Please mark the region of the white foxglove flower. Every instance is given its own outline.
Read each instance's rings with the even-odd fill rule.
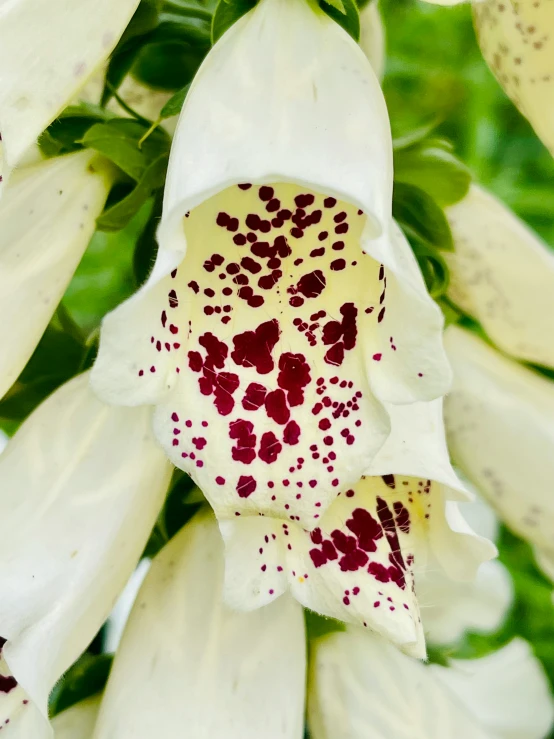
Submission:
[[[233,612],[223,605],[222,594],[224,559],[221,538],[212,514],[200,513],[170,541],[155,558],[135,603],[111,672],[93,739],[149,739],[153,736],[176,737],[185,732],[186,737],[218,739],[299,739],[303,738],[306,652],[302,609],[291,599],[285,599],[250,614]]]
[[[0,202],[0,303],[3,319],[0,328],[0,343],[3,349],[0,355],[0,398],[6,393],[28,361],[58,305],[95,229],[95,220],[103,209],[111,184],[111,174],[95,153],[89,150],[48,160],[32,166],[22,168],[15,173]]]
[[[384,75],[386,60],[386,38],[384,25],[379,7],[379,0],[372,0],[360,11],[360,46],[368,58],[378,78],[382,79]]]
[[[55,392],[23,424],[0,457],[0,635],[4,641],[0,666],[0,725],[9,722],[16,736],[44,739],[51,736],[46,717],[48,696],[55,683],[87,646],[105,620],[141,554],[164,499],[172,468],[151,435],[148,409],[121,409],[103,405],[88,389],[88,375],[80,375]]]
[[[466,313],[481,323],[488,335],[504,351],[520,359],[554,367],[554,255],[547,245],[494,196],[474,185],[463,200],[446,210],[454,238],[455,251],[445,255],[450,273],[448,297]]]
[[[104,638],[104,651],[108,653],[115,653],[120,643],[123,632],[137,595],[150,567],[151,561],[145,558],[139,564],[129,579],[110,615],[105,627]]]
[[[55,118],[94,72],[107,58],[117,43],[138,5],[140,0],[83,0],[4,0],[0,5],[0,129],[4,160],[4,180],[11,169],[19,164],[23,155],[41,133]],[[0,151],[0,174],[2,174],[2,164]]]
[[[54,731],[54,739],[92,739],[93,732],[100,704],[101,696],[95,696],[80,702],[59,714],[52,721],[52,727]]]
[[[191,475],[205,493],[219,517],[262,512],[283,516],[292,508],[308,529],[339,492],[358,481],[389,432],[389,421],[380,401],[409,402],[441,396],[450,383],[450,372],[442,351],[442,318],[427,293],[409,245],[391,221],[392,149],[388,116],[378,81],[361,50],[339,25],[318,8],[297,0],[263,0],[236,23],[210,51],[187,96],[173,144],[159,234],[160,248],[152,276],[143,289],[104,320],[99,356],[92,375],[94,388],[107,403],[155,404],[155,432],[173,462]],[[323,460],[330,451],[337,460],[331,473]]]
[[[219,522],[226,544],[226,599],[236,608],[249,609],[268,603],[289,589],[297,600],[314,611],[348,622],[361,624],[384,635],[410,653],[424,657],[425,649],[417,598],[419,580],[438,567],[455,580],[472,580],[480,563],[496,554],[491,542],[475,535],[465,522],[455,501],[468,499],[449,464],[445,442],[440,400],[433,403],[390,407],[393,424],[392,434],[363,479],[336,499],[313,531],[307,532],[298,523],[294,513],[288,522],[275,518],[247,516]],[[336,460],[329,455],[326,463],[333,466]]]
[[[308,713],[311,737],[318,739],[543,739],[551,726],[554,713],[547,680],[542,667],[525,641],[518,639],[492,655],[477,660],[456,660],[449,668],[424,665],[404,655],[381,639],[352,628],[345,632],[332,634],[314,642],[310,679]]]
[[[417,593],[422,615],[423,625],[427,641],[434,645],[442,645],[454,643],[468,631],[483,633],[490,633],[496,631],[502,623],[512,603],[514,594],[513,584],[508,570],[497,560],[483,562],[479,567],[474,579],[464,582],[454,581],[438,568],[432,568],[418,582]],[[498,522],[493,510],[482,500],[477,498],[473,501],[459,503],[462,515],[477,534],[492,541],[496,539],[498,528]]]
[[[516,532],[535,546],[548,558],[554,557],[554,501],[551,493],[554,474],[554,383],[502,355],[473,334],[453,325],[446,330],[445,341],[455,376],[453,389],[445,400],[445,418],[450,450],[456,464],[494,507],[502,519]]]

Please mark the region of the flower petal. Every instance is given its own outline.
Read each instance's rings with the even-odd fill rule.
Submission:
[[[434,664],[430,668],[434,675],[478,723],[486,729],[487,735],[505,739],[543,739],[554,724],[554,705],[548,681],[541,664],[526,641],[516,637],[508,645],[485,657],[473,660],[453,660],[449,669]]]
[[[303,735],[305,664],[305,637],[302,609],[289,598],[248,615],[229,611],[222,603],[223,550],[219,533],[211,515],[200,513],[157,555],[140,591],[117,654],[106,690],[94,739],[148,739],[155,734],[164,737],[178,736],[185,726],[187,736],[217,739],[300,739]]]
[[[4,180],[9,170],[18,165],[23,154],[66,105],[93,72],[111,53],[138,5],[140,0],[120,0],[115,4],[110,0],[80,0],[76,3],[64,0],[13,0],[2,4],[0,11],[0,68],[2,72],[2,84],[0,88],[0,125],[4,154]]]
[[[3,318],[0,329],[0,343],[4,348],[0,355],[0,398],[8,390],[28,361],[57,306],[86,248],[95,228],[95,220],[102,210],[110,187],[110,175],[95,164],[96,154],[90,150],[49,160],[33,166],[22,168],[15,173],[0,203],[0,299]]]
[[[315,739],[431,739],[489,739],[491,735],[481,728],[440,683],[428,667],[412,659],[377,637],[350,627],[346,632],[336,632],[314,642],[308,697],[308,719],[311,736]]]
[[[554,153],[554,136],[552,128],[552,118],[554,114],[553,57],[551,30],[554,23],[554,9],[549,2],[500,3],[493,0],[473,3],[474,21],[478,40],[484,57],[506,93],[529,121],[545,145]]]
[[[454,388],[445,400],[445,419],[450,448],[454,461],[493,506],[503,520],[521,536],[547,553],[553,553],[554,510],[552,506],[552,481],[554,477],[554,386],[547,379],[507,358],[468,331],[452,326],[446,332],[445,341],[455,374]]]
[[[381,80],[384,75],[386,60],[386,39],[385,28],[379,8],[379,4],[378,0],[371,0],[360,12],[360,46],[370,62],[374,70],[377,77]]]
[[[172,469],[152,437],[148,410],[110,408],[99,402],[89,390],[86,373],[70,381],[43,403],[21,427],[0,458],[0,522],[0,632],[7,641],[2,653],[14,679],[26,691],[33,704],[12,719],[12,726],[36,706],[45,715],[48,695],[55,683],[89,643],[106,618],[140,556],[163,501]],[[12,711],[11,692],[0,693],[0,724]]]
[[[486,332],[501,349],[520,359],[554,367],[554,256],[550,248],[506,207],[497,199],[477,186],[472,186],[467,196],[460,202],[448,209],[448,216],[455,243],[455,252],[445,254],[450,274],[448,297],[466,313],[481,323]]]
[[[325,508],[337,493],[357,481],[389,432],[388,421],[379,401],[409,402],[441,396],[451,379],[441,343],[442,315],[427,293],[410,247],[391,221],[392,152],[389,125],[381,91],[367,60],[346,33],[323,13],[295,0],[263,0],[216,44],[196,77],[181,115],[172,151],[159,236],[160,248],[152,276],[142,291],[104,320],[99,356],[92,375],[95,390],[107,403],[157,403],[155,432],[174,463],[193,476],[221,517],[240,511],[285,513],[290,491],[300,481],[305,491],[295,509],[307,527],[312,527],[315,502]],[[339,461],[330,473],[321,460],[332,446]],[[289,487],[277,501],[274,486]]]
[[[436,646],[454,643],[463,636],[466,631],[482,633],[492,633],[500,627],[513,601],[513,584],[508,571],[499,561],[489,561],[481,564],[474,581],[461,583],[450,579],[438,570],[418,583],[417,592],[423,615],[423,624],[428,641]]]
[[[54,739],[92,739],[95,724],[100,705],[101,696],[93,696],[93,697],[80,702],[59,714],[52,720],[52,727],[54,731]]]

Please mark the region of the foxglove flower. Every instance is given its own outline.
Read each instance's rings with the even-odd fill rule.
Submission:
[[[117,43],[138,5],[140,0],[81,0],[74,2],[67,0],[11,0],[0,5],[0,128],[4,160],[3,165],[5,179],[10,170],[17,166],[26,151],[86,82],[88,77],[105,61]],[[2,173],[2,152],[0,152],[0,176]]]
[[[552,725],[554,712],[547,680],[542,667],[525,640],[516,639],[495,653],[481,659],[453,661],[448,668],[423,664],[411,659],[380,639],[352,627],[345,632],[333,634],[315,641],[310,676],[308,713],[311,736],[315,739],[397,739],[493,739],[543,739]]]
[[[445,255],[450,273],[448,297],[466,313],[480,322],[490,337],[502,350],[520,359],[554,367],[554,255],[548,246],[495,197],[476,186],[472,186],[464,199],[447,210],[455,245],[455,251]]]
[[[553,558],[554,511],[551,492],[554,475],[554,387],[552,382],[502,355],[468,331],[452,326],[446,331],[445,342],[455,375],[454,386],[445,403],[445,418],[450,450],[455,462],[497,511],[500,517],[516,532],[540,550],[541,556]]]
[[[3,349],[0,355],[0,397],[2,397],[17,378],[33,352],[54,312],[94,232],[96,219],[102,210],[112,182],[112,174],[91,150],[48,160],[19,170],[14,175],[0,203],[0,303],[3,319],[0,328],[0,343]]]
[[[52,727],[54,731],[54,739],[92,739],[95,724],[100,704],[100,696],[93,696],[74,705],[56,716],[52,721]]]
[[[360,12],[360,45],[370,62],[377,77],[381,80],[384,75],[386,59],[386,45],[385,28],[379,8],[379,0],[371,0]]]
[[[422,614],[424,631],[428,642],[433,645],[443,645],[455,643],[468,631],[482,633],[492,633],[501,626],[513,601],[514,591],[513,585],[509,572],[503,564],[497,560],[482,562],[474,579],[464,582],[454,581],[438,568],[429,569],[424,577],[419,579],[417,592]],[[490,507],[477,497],[474,501],[460,503],[460,509],[464,517],[477,534],[492,541],[496,540],[498,529],[498,520]]]
[[[137,563],[163,502],[172,469],[153,438],[147,409],[121,409],[103,405],[88,389],[88,375],[80,375],[51,395],[23,424],[0,457],[0,633],[3,645],[0,666],[0,727],[8,723],[18,736],[42,739],[52,736],[46,719],[48,695],[58,679],[88,645],[112,609],[118,595]]]
[[[441,401],[390,408],[393,423],[392,434],[364,477],[350,489],[338,496],[313,531],[307,533],[293,513],[288,522],[273,518],[248,516],[219,522],[226,544],[226,600],[238,609],[254,608],[272,601],[289,589],[297,600],[314,611],[348,622],[357,623],[381,633],[410,653],[424,657],[425,650],[417,597],[419,581],[427,572],[440,568],[455,580],[472,580],[480,563],[496,555],[494,545],[472,532],[459,512],[456,501],[468,498],[450,466],[444,438]],[[332,467],[336,460],[329,454],[327,464]]]
[[[155,404],[155,432],[173,462],[194,477],[221,519],[242,513],[287,516],[291,507],[309,529],[337,494],[358,481],[389,432],[389,422],[381,401],[404,403],[441,396],[449,385],[450,371],[442,351],[442,318],[427,292],[407,241],[391,223],[392,153],[389,123],[381,90],[367,59],[349,36],[321,10],[298,0],[263,0],[225,34],[209,54],[194,81],[181,114],[171,154],[156,264],[146,287],[104,320],[99,356],[92,376],[94,389],[107,403]],[[336,461],[331,472],[324,460],[331,452]]]
[[[201,512],[169,542],[154,560],[136,600],[118,650],[102,703],[93,739],[149,739],[154,735],[174,738],[186,729],[186,736],[216,739],[299,739],[303,738],[306,652],[302,609],[291,599],[285,599],[250,614],[238,613],[225,608],[222,599],[224,558],[221,538],[213,515]]]

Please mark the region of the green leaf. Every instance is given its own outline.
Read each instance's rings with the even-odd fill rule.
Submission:
[[[436,300],[444,296],[447,290],[449,282],[449,272],[447,264],[437,248],[433,247],[421,240],[415,232],[411,231],[408,227],[404,226],[406,234],[410,241],[413,250],[423,275],[428,290],[431,296]]]
[[[73,665],[55,687],[51,694],[49,702],[49,712],[52,717],[78,703],[103,691],[107,682],[114,656],[105,654],[99,655],[92,655],[87,652]]]
[[[105,84],[102,96],[101,103],[104,107],[109,102],[113,95],[113,90],[118,89],[124,79],[131,69],[135,61],[143,46],[140,39],[135,39],[124,48],[115,50],[110,59],[106,73]]]
[[[406,227],[415,233],[424,242],[441,250],[453,251],[453,240],[449,224],[443,211],[430,194],[415,185],[402,182],[395,181],[393,195],[393,215],[402,227]]]
[[[141,0],[141,1],[119,42],[118,47],[125,47],[129,42],[145,35],[150,31],[157,27],[161,10],[163,6],[163,0]]]
[[[133,257],[133,269],[137,285],[138,286],[142,285],[147,279],[152,269],[157,253],[158,247],[156,239],[156,233],[161,218],[163,198],[163,191],[160,189],[156,195],[150,218],[145,227],[136,244]]]
[[[154,43],[147,44],[141,51],[135,62],[132,73],[135,78],[147,86],[157,89],[172,92],[179,90],[191,82],[209,49],[209,45],[198,45],[178,40],[167,39]]]
[[[154,191],[164,186],[168,162],[168,154],[164,154],[149,165],[131,193],[118,202],[107,209],[97,220],[97,227],[102,231],[117,231],[124,228],[145,203]]]
[[[325,13],[332,18],[358,43],[360,39],[360,17],[358,7],[354,0],[320,0],[320,6]],[[341,9],[338,4],[343,7]]]
[[[346,627],[344,623],[340,621],[322,616],[305,608],[304,613],[308,638],[309,640],[313,640],[334,632],[341,631],[345,631]]]
[[[171,117],[179,114],[181,110],[187,95],[190,88],[190,83],[189,83],[175,93],[162,108],[160,112],[160,118],[163,119]]]
[[[240,18],[256,6],[258,0],[220,0],[214,13],[211,32],[212,43],[214,43]]]
[[[395,181],[414,185],[427,192],[442,207],[458,202],[467,194],[471,181],[471,174],[464,164],[436,141],[423,141],[419,145],[395,151],[394,164]]]
[[[170,146],[169,138],[163,129],[157,129],[140,145],[139,145],[149,127],[138,121],[118,118],[107,122],[95,124],[87,132],[81,141],[85,146],[94,149],[109,159],[133,179],[137,181],[141,179],[150,163],[169,150]]]
[[[79,116],[67,116],[57,119],[39,136],[38,145],[42,153],[49,158],[76,151],[82,148],[81,140],[88,130],[97,122],[97,118],[78,115]]]

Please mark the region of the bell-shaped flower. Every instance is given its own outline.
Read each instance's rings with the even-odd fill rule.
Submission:
[[[3,645],[0,666],[0,726],[9,723],[15,736],[46,739],[52,735],[47,720],[47,698],[55,683],[88,645],[105,620],[139,559],[163,502],[172,468],[151,434],[149,410],[113,408],[102,404],[90,390],[88,375],[81,375],[59,389],[34,411],[17,432],[0,458],[0,633]]]
[[[489,336],[503,351],[523,360],[554,367],[554,255],[548,246],[499,200],[479,187],[473,185],[463,200],[446,210],[454,238],[455,252],[445,254],[450,274],[448,297],[467,314],[479,321]]]
[[[386,35],[384,25],[379,7],[379,0],[371,0],[360,12],[360,46],[369,60],[377,77],[381,80],[384,75],[386,60]]]
[[[483,56],[506,93],[531,124],[539,137],[550,151],[554,154],[554,131],[552,123],[554,116],[554,42],[552,38],[552,29],[554,25],[554,8],[551,2],[532,0],[522,0],[504,3],[493,0],[473,3],[474,25]]]
[[[52,722],[52,726],[54,733],[54,739],[92,739],[95,724],[100,704],[101,696],[97,695],[82,701],[65,710],[53,718]]]
[[[422,615],[423,626],[427,641],[433,645],[443,645],[455,643],[468,631],[482,633],[492,633],[501,626],[513,601],[514,591],[512,580],[506,567],[496,559],[481,563],[474,579],[462,582],[451,580],[444,571],[438,568],[429,569],[424,577],[418,582],[417,593]],[[463,516],[477,534],[494,542],[498,532],[498,520],[492,509],[481,499],[477,498],[473,501],[463,502],[459,504]]]
[[[389,122],[380,86],[364,54],[343,29],[316,6],[296,0],[264,0],[236,23],[210,51],[187,96],[173,143],[159,237],[160,249],[151,277],[142,290],[104,320],[99,356],[92,375],[94,389],[108,403],[156,405],[154,431],[174,463],[193,477],[221,518],[239,511],[285,515],[291,505],[307,528],[315,527],[316,502],[324,510],[338,493],[358,481],[389,432],[389,421],[381,402],[407,403],[441,396],[450,384],[450,371],[442,350],[442,318],[427,292],[409,245],[391,221],[392,149]],[[337,460],[332,473],[323,460],[330,451]]]
[[[229,610],[222,602],[224,559],[221,537],[212,514],[201,512],[161,550],[154,560],[135,602],[111,671],[93,739],[149,739],[153,736],[176,737],[185,732],[187,737],[218,739],[303,739],[304,716],[306,653],[303,611],[290,597],[249,614]]]
[[[449,447],[455,462],[468,478],[488,500],[502,518],[512,529],[539,549],[545,558],[554,558],[554,501],[552,495],[552,482],[554,478],[554,384],[550,380],[502,355],[472,333],[453,325],[445,333],[445,343],[455,374],[454,385],[445,402],[445,417]]]
[[[254,608],[272,601],[289,589],[297,600],[314,611],[348,622],[357,623],[384,635],[410,653],[424,657],[425,649],[417,598],[419,580],[438,567],[455,580],[472,580],[480,563],[495,556],[495,547],[488,541],[474,534],[459,512],[456,501],[468,498],[450,466],[444,436],[441,402],[391,407],[393,426],[391,435],[364,477],[336,499],[311,532],[306,531],[293,513],[288,521],[270,517],[242,516],[219,522],[226,544],[226,600],[238,609]],[[333,467],[337,458],[326,451],[326,465]],[[296,487],[297,495],[304,496],[304,489]]]
[[[63,109],[94,72],[107,58],[119,40],[138,5],[140,0],[84,0],[69,2],[65,0],[11,0],[0,5],[0,129],[3,152],[0,152],[0,173],[6,181],[8,173],[19,164],[23,155],[41,133]]]
[[[546,674],[526,641],[517,638],[500,650],[481,659],[452,661],[449,667],[420,664],[375,636],[350,627],[346,632],[337,632],[317,640],[312,646],[313,661],[311,665],[308,704],[310,735],[313,739],[454,739],[544,739],[552,725],[554,709]]]
[[[108,165],[93,152],[89,150],[52,159],[18,170],[12,178],[0,202],[0,305],[3,318],[0,328],[0,398],[6,393],[28,361],[58,305],[95,229],[95,220],[103,209],[112,181],[112,175]]]

